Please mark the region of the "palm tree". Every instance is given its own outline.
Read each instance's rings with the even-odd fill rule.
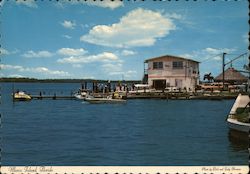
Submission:
[[[215,78],[211,75],[211,71],[209,74],[204,74],[203,80],[206,80],[207,78],[208,82],[212,82],[214,79]]]

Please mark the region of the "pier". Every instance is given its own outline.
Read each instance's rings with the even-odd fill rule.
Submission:
[[[73,96],[64,96],[50,95],[38,96],[40,95],[31,95],[31,98],[34,99],[42,100],[43,99],[51,99],[56,100],[61,99],[65,100],[66,99],[75,99],[75,97]]]
[[[132,93],[124,92],[125,91],[119,93],[125,97],[123,98],[130,99],[157,99],[176,100],[218,100],[235,99],[238,95],[238,93],[217,93],[219,94],[211,93],[183,93],[159,92],[144,92]],[[43,100],[47,99],[56,100],[76,100],[76,97],[73,95],[31,95],[31,99],[34,100]],[[89,93],[96,98],[104,98],[108,96],[108,95],[112,95],[112,91],[108,93]]]

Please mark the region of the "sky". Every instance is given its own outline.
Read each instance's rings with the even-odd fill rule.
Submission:
[[[153,1],[149,0],[141,1],[79,1],[75,0],[67,1],[60,1],[4,0],[1,4],[1,48],[0,77],[25,77],[43,79],[53,78],[60,79],[64,78],[73,79],[129,80],[141,80],[144,72],[144,60],[165,55],[179,56],[195,60],[200,62],[200,79],[206,73],[211,73],[215,77],[222,72],[222,52],[227,53],[225,57],[227,62],[244,53],[247,54],[234,61],[232,65],[235,69],[243,70],[244,64],[248,64],[248,3],[246,0],[234,1],[224,1],[220,0],[214,1]]]

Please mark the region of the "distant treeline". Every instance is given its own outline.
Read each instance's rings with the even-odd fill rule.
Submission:
[[[91,83],[89,82],[105,83],[109,81],[107,80],[103,80],[85,79],[44,79],[26,78],[0,78],[0,82],[13,82],[18,83],[25,82],[42,83],[82,83],[86,82]],[[130,80],[122,81],[116,80],[112,80],[109,82],[117,83],[121,82],[122,83],[141,83],[141,81],[137,80]]]

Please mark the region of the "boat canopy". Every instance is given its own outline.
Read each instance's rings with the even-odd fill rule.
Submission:
[[[250,101],[250,99],[248,95],[243,95],[239,94],[230,112],[230,114],[235,114],[238,107],[239,108],[245,108],[248,104]]]

